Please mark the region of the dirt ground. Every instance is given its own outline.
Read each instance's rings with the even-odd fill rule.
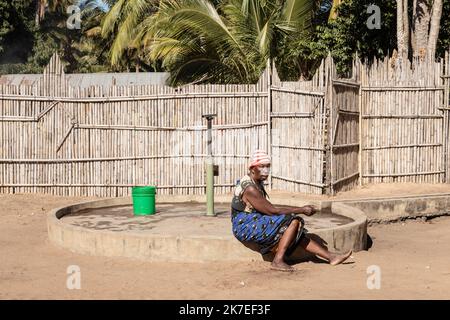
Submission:
[[[415,220],[383,225],[370,226],[368,231],[373,243],[369,250],[355,253],[348,263],[335,267],[323,263],[307,262],[295,265],[296,273],[282,273],[270,270],[268,262],[187,264],[177,263],[151,263],[121,258],[92,257],[73,253],[56,247],[48,242],[45,215],[50,209],[92,198],[54,196],[39,194],[15,194],[11,195],[0,195],[0,299],[450,299],[450,217],[440,217],[429,221]],[[71,265],[79,265],[81,273],[81,290],[70,290],[66,288],[67,268]],[[372,265],[379,266],[381,273],[380,289],[368,289],[367,284],[368,277],[367,268]],[[373,191],[362,191],[373,196]]]

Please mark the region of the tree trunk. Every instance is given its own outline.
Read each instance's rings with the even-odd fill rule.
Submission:
[[[434,58],[436,53],[436,48],[439,34],[441,17],[442,15],[443,5],[443,1],[441,0],[434,0],[430,24],[430,29],[428,43],[428,54],[430,58]]]
[[[407,8],[408,10],[407,4],[408,6],[407,0],[397,0],[397,40],[398,54],[400,59],[408,57],[409,51],[409,22],[408,13]]]
[[[413,6],[412,21],[410,29],[411,37],[411,48],[414,56],[414,52],[416,52],[416,46],[415,39],[416,37],[415,32],[414,17],[416,16],[417,0],[413,0]]]
[[[44,17],[46,5],[47,4],[46,0],[36,0],[36,6],[35,23],[38,28],[41,22],[43,17]]]
[[[412,15],[412,22],[410,27],[408,12],[408,0],[397,0],[397,33],[398,53],[401,58],[408,55],[409,47],[410,42],[413,57],[423,59],[427,56],[431,58],[435,57],[436,48],[438,39],[443,8],[443,0],[413,0]]]
[[[36,0],[36,6],[35,19],[35,23],[37,27],[39,26],[40,22],[40,12],[41,2],[40,0]]]
[[[410,49],[409,47],[410,41],[410,27],[408,9],[408,0],[403,0],[403,19],[404,41],[406,49],[405,56],[406,60],[408,58]]]
[[[412,40],[412,47],[414,48],[413,55],[414,57],[418,57],[422,59],[427,55],[428,42],[429,28],[431,16],[430,12],[431,8],[430,1],[428,0],[414,0],[413,15],[413,21],[414,37]]]
[[[331,8],[329,17],[329,21],[334,20],[336,19],[338,15],[337,11],[337,7],[339,6],[342,1],[343,0],[333,0],[332,3],[332,8]]]

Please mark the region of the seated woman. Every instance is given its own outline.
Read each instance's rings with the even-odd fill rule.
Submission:
[[[310,205],[301,207],[272,205],[267,199],[267,195],[262,182],[268,178],[270,170],[270,158],[263,150],[256,150],[252,156],[248,174],[242,178],[236,187],[232,203],[232,224],[234,236],[242,242],[253,242],[259,246],[261,254],[276,252],[271,265],[272,269],[283,271],[293,271],[294,269],[285,262],[284,258],[292,253],[295,249],[299,245],[307,251],[326,260],[332,265],[336,265],[342,263],[351,255],[352,251],[339,255],[331,253],[325,248],[308,237],[303,220],[298,214],[313,215],[317,209]]]

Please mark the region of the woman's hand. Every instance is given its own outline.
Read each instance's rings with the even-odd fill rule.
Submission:
[[[310,216],[314,214],[315,212],[316,214],[317,209],[312,205],[308,205],[301,207],[302,211],[302,213],[306,215],[306,216]]]

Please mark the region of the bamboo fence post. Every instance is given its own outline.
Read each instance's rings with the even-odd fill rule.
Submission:
[[[450,69],[450,56],[449,51],[446,51],[444,59],[445,73],[443,74],[444,78],[444,85],[445,89],[444,96],[444,103],[442,107],[444,115],[444,132],[443,130],[444,157],[443,161],[445,170],[444,178],[446,183],[450,183],[450,164],[449,159],[450,145],[449,147],[450,141],[449,133],[450,129]]]
[[[268,120],[267,127],[267,141],[269,157],[272,159],[273,158],[272,145],[272,117],[271,119],[272,110],[272,66],[268,58],[266,69],[263,76],[267,77],[266,86],[268,95],[267,96],[267,122]],[[273,186],[272,177],[271,173],[269,176],[269,190],[272,190]]]

